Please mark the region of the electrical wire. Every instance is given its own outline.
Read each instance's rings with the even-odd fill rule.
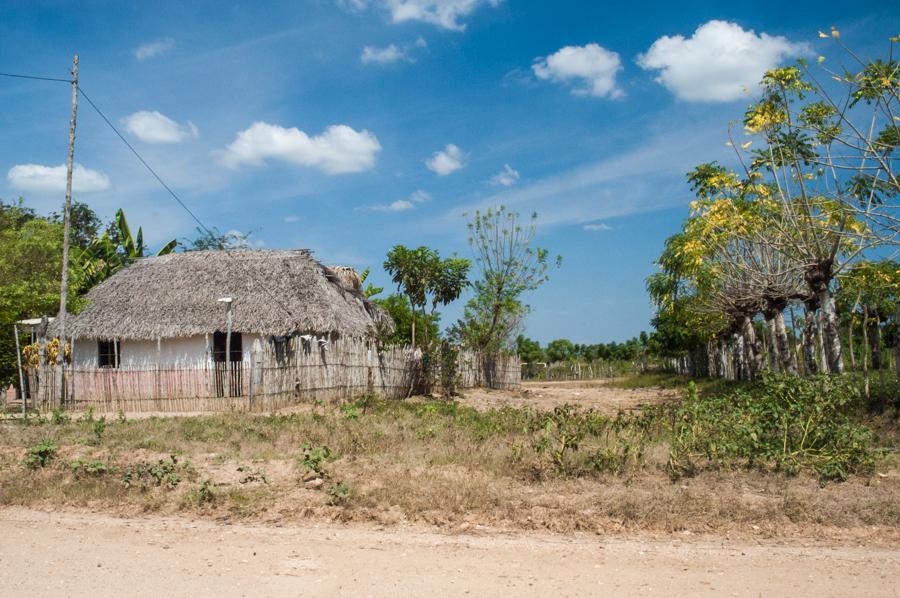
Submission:
[[[191,217],[197,224],[200,230],[204,232],[212,239],[216,236],[161,177],[121,133],[85,91],[81,86],[77,86],[78,91],[101,118],[167,192]],[[0,76],[22,79],[69,83],[73,83],[72,80],[48,77],[0,72]],[[293,320],[294,316],[290,309],[277,297],[268,290],[266,281],[262,281],[261,289]],[[236,260],[236,264],[250,274],[256,275],[252,268],[246,268],[241,260]],[[228,249],[222,251],[230,258],[235,259]]]
[[[185,203],[148,163],[125,137],[121,133],[84,90],[78,85],[78,91],[102,119],[168,193],[191,217],[198,225],[200,229],[212,238],[216,236]],[[268,290],[265,280],[259,287],[293,320],[294,316],[290,309],[279,299]],[[252,275],[256,273],[250,268],[246,268],[241,260],[236,260],[236,264]],[[229,258],[235,259],[228,249],[222,249]]]
[[[23,79],[46,81],[58,82],[62,82],[71,84],[73,80],[66,79],[47,77],[17,74],[0,72],[0,76]]]

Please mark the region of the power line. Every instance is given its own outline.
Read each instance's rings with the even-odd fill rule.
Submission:
[[[200,229],[212,238],[216,235],[199,218],[147,162],[123,135],[83,89],[78,85],[78,91],[116,135],[169,194],[191,217],[198,225]],[[0,72],[0,76],[22,79],[69,83],[73,83],[72,80],[48,77]],[[272,294],[264,283],[260,287],[292,320],[294,316],[290,309],[286,307],[280,299]],[[239,260],[235,262],[248,273],[255,274],[252,268],[247,268]],[[235,258],[228,250],[223,248],[224,253],[230,257]]]
[[[66,79],[47,77],[27,75],[8,73],[0,72],[0,76],[23,79],[35,80],[48,81],[68,83],[71,84],[73,80]]]
[[[205,232],[212,237],[214,236],[211,230],[205,226],[201,220],[196,215],[163,180],[119,131],[99,108],[84,91],[79,85],[78,90],[91,106],[143,165],[194,220],[201,228]]]
[[[212,238],[216,236],[184,202],[147,162],[113,124],[79,85],[78,90],[106,124],[111,128],[118,138],[122,141],[141,163],[153,176],[176,202],[186,211],[204,232]],[[269,291],[264,281],[260,287],[289,317],[294,318],[293,313],[275,296]],[[245,268],[242,262],[236,260],[237,264],[251,274],[256,274],[251,268]],[[225,248],[224,253],[234,260],[234,256]]]

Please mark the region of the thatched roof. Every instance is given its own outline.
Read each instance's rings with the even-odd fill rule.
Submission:
[[[219,298],[231,297],[233,301],[233,331],[278,336],[300,333],[326,334],[336,332],[344,336],[367,336],[379,321],[393,326],[388,314],[368,300],[352,283],[347,273],[340,274],[321,264],[306,250],[233,250],[178,253],[142,259],[103,282],[87,294],[88,306],[77,315],[69,318],[66,334],[77,338],[102,338],[149,339],[191,336],[226,329],[226,310]],[[342,277],[351,283],[344,286]]]

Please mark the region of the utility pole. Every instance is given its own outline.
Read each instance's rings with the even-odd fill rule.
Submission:
[[[65,404],[65,378],[64,374],[65,360],[68,278],[68,262],[70,231],[72,187],[73,178],[74,150],[77,114],[78,72],[79,57],[77,53],[73,57],[72,82],[72,108],[69,135],[66,190],[64,213],[64,228],[60,294],[60,308],[58,316],[59,334],[59,346],[56,363],[57,373],[57,403],[60,407]]]

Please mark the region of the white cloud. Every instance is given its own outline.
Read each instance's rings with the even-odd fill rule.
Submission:
[[[178,143],[189,137],[195,137],[199,134],[196,126],[189,122],[184,126],[157,111],[138,111],[122,119],[122,123],[128,131],[144,142],[157,144]]]
[[[384,0],[383,4],[389,10],[393,23],[399,23],[409,21],[422,21],[449,30],[463,31],[466,27],[465,23],[460,23],[460,19],[469,15],[482,5],[487,4],[493,7],[499,6],[500,0]]]
[[[676,206],[685,206],[694,197],[684,181],[684,173],[694,167],[699,155],[707,160],[726,159],[728,149],[722,145],[722,122],[712,119],[652,134],[640,134],[641,145],[623,149],[606,158],[556,173],[513,188],[500,190],[489,196],[449,209],[442,218],[430,218],[420,226],[446,227],[448,223],[458,221],[461,215],[501,204],[523,214],[539,213],[541,226],[576,225],[580,227],[587,223],[601,223],[613,218]]]
[[[408,200],[401,199],[386,205],[377,205],[370,208],[374,211],[397,212],[411,210],[415,208],[414,204]]]
[[[409,199],[416,203],[424,203],[430,201],[432,197],[430,193],[421,189],[417,189],[417,190],[410,194]]]
[[[699,26],[690,39],[680,35],[662,37],[656,40],[646,52],[638,57],[637,62],[643,69],[660,71],[656,81],[663,85],[680,99],[687,101],[725,102],[742,98],[746,90],[755,89],[764,72],[779,65],[787,58],[801,55],[809,51],[805,44],[793,43],[781,36],[771,36],[765,33],[757,34],[752,30],[745,30],[735,23],[713,20]]]
[[[64,192],[66,188],[66,178],[67,170],[66,165],[52,166],[47,166],[35,164],[14,165],[8,172],[7,177],[9,183],[13,188],[40,193],[49,192]],[[73,192],[87,192],[102,191],[110,188],[110,179],[103,173],[83,167],[81,164],[75,163],[73,167]]]
[[[300,217],[296,215],[288,215],[283,218],[284,223],[294,223],[299,221]]]
[[[426,48],[428,44],[427,43],[427,42],[422,36],[418,37],[414,43],[415,46],[419,48]]]
[[[491,177],[490,181],[492,185],[508,187],[517,183],[520,177],[519,172],[511,168],[509,164],[505,164],[503,170]]]
[[[445,146],[444,150],[436,152],[431,158],[425,161],[427,168],[440,176],[445,176],[464,167],[466,157],[460,148],[452,143]]]
[[[612,227],[605,223],[592,223],[586,224],[582,228],[586,231],[607,231],[612,230]]]
[[[618,53],[606,49],[593,42],[584,46],[567,46],[546,57],[537,59],[531,69],[539,79],[561,82],[575,82],[579,84],[571,91],[577,95],[586,95],[616,99],[624,96],[624,92],[616,85],[616,75],[623,67]]]
[[[367,130],[357,131],[346,125],[331,125],[320,134],[312,137],[295,127],[287,128],[263,122],[256,122],[248,128],[238,133],[236,139],[219,153],[221,164],[231,168],[236,168],[243,164],[260,166],[269,158],[320,169],[328,174],[355,173],[373,168],[381,146],[376,136]]]
[[[416,208],[416,204],[420,204],[425,203],[431,200],[431,194],[423,190],[419,189],[410,194],[409,199],[400,199],[388,204],[375,205],[368,208],[369,210],[387,212],[396,212],[412,210]]]
[[[371,46],[365,46],[359,60],[364,64],[373,64],[384,65],[403,60],[409,60],[405,51],[400,49],[394,44],[391,44],[384,48],[379,48]]]
[[[134,55],[137,59],[142,61],[146,59],[155,57],[163,54],[173,49],[176,44],[175,40],[171,38],[165,38],[163,39],[142,44],[133,51]]]

